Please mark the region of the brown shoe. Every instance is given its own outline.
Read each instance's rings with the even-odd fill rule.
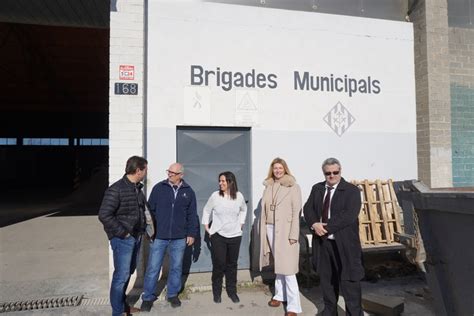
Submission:
[[[126,313],[127,315],[131,315],[140,313],[141,310],[138,308],[131,306],[126,306]]]
[[[280,306],[282,302],[274,299],[271,299],[268,303],[269,306],[272,307],[278,307]]]
[[[286,311],[285,316],[297,316],[297,313],[293,312],[287,312]]]

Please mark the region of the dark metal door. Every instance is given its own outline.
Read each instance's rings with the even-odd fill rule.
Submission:
[[[177,160],[184,165],[185,171],[184,180],[190,184],[197,196],[197,206],[199,218],[199,224],[201,221],[203,208],[212,192],[218,190],[218,176],[220,172],[230,171],[235,174],[239,190],[244,196],[248,207],[246,223],[244,229],[238,264],[239,269],[248,269],[250,265],[249,254],[251,220],[252,216],[251,201],[250,128],[244,128],[179,127],[177,127]],[[200,229],[201,235],[194,249],[188,249],[185,255],[183,271],[204,272],[213,270],[208,240],[202,225],[200,224]]]

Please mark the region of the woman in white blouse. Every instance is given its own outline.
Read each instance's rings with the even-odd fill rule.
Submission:
[[[223,277],[225,274],[226,286],[226,291],[228,295],[234,303],[240,302],[236,289],[237,281],[237,264],[242,236],[242,229],[246,218],[247,208],[245,200],[243,196],[238,190],[236,179],[234,174],[229,171],[219,173],[219,191],[212,193],[203,210],[202,223],[205,227],[206,232],[210,235],[213,268],[212,275],[213,298],[215,303],[220,303],[222,289]]]

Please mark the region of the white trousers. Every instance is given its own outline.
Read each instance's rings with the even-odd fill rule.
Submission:
[[[275,294],[273,299],[280,301],[287,301],[287,312],[302,313],[298,283],[297,282],[296,275],[288,275],[276,274],[275,287]],[[274,225],[270,224],[266,224],[267,233],[267,237],[270,245],[272,252],[274,248]]]

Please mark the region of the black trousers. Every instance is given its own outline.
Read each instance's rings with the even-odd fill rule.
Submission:
[[[222,289],[223,277],[225,274],[226,288],[227,294],[229,295],[237,293],[236,287],[237,283],[237,263],[239,255],[239,251],[242,237],[241,236],[230,238],[224,237],[215,232],[211,237],[211,245],[213,269],[212,272],[212,286],[214,295],[221,295]]]
[[[337,303],[340,291],[344,298],[346,307],[346,315],[363,315],[363,311],[361,305],[361,292],[360,281],[341,280],[342,265],[336,243],[334,240],[324,239],[321,244],[320,259],[320,282],[323,294],[323,299],[325,307],[322,315],[327,316],[337,315]]]

